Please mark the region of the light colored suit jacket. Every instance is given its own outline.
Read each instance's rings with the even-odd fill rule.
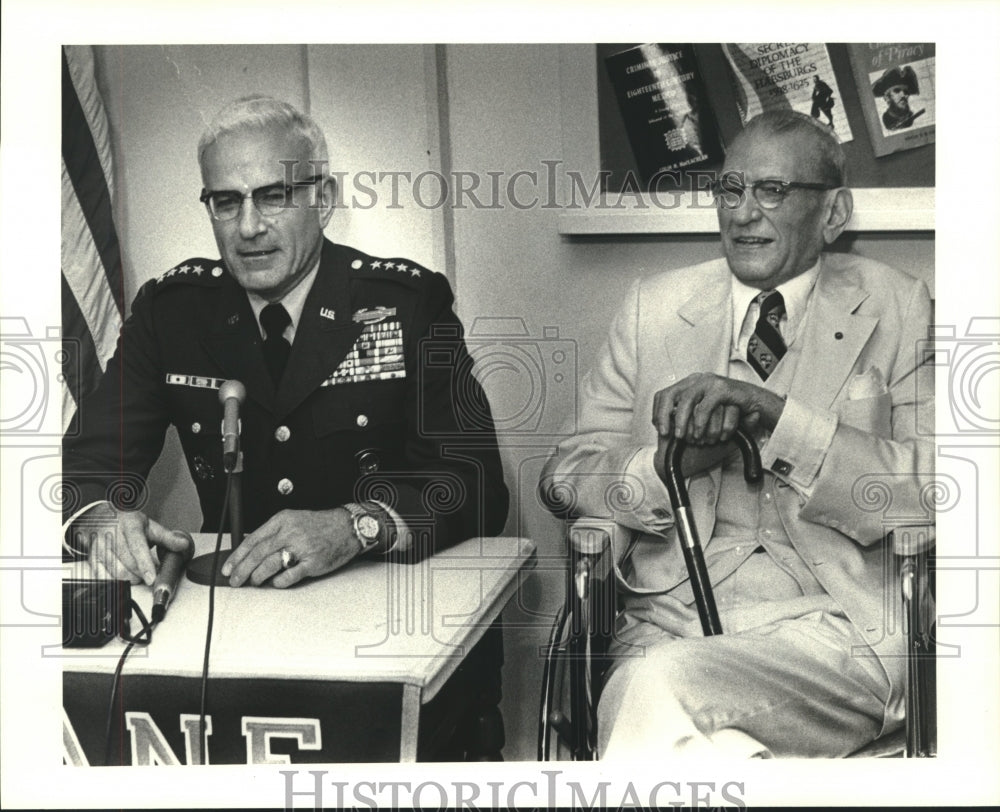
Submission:
[[[878,655],[899,698],[905,669],[896,562],[883,540],[887,531],[916,528],[906,536],[929,544],[933,537],[933,518],[926,500],[933,473],[933,369],[923,361],[932,308],[925,284],[885,265],[852,254],[824,254],[811,305],[797,338],[802,350],[786,396],[837,417],[837,428],[807,497],[780,479],[774,495],[788,537],[827,593],[832,596]],[[695,372],[727,373],[732,332],[730,270],[723,259],[642,279],[632,286],[593,369],[584,378],[575,435],[561,443],[542,476],[546,487],[570,495],[572,514],[605,517],[641,533],[631,559],[631,586],[666,591],[688,577],[674,534],[667,493],[653,471],[635,464],[643,449],[658,442],[651,422],[653,394]],[[720,475],[717,468],[688,482],[693,514],[703,546],[711,545]]]

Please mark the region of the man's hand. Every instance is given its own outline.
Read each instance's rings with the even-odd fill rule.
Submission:
[[[708,373],[697,373],[688,376],[681,381],[656,393],[654,397],[652,421],[661,437],[674,436],[696,445],[711,445],[727,442],[738,426],[749,432],[761,427],[769,431],[773,430],[784,409],[785,401],[779,396],[759,386]]]
[[[150,549],[153,544],[174,551],[183,551],[192,540],[188,534],[167,529],[140,511],[120,511],[107,504],[94,507],[75,523],[72,530],[73,547],[87,550],[92,577],[128,580],[134,584],[144,581],[148,586],[153,584],[157,568]]]
[[[233,551],[222,569],[222,575],[229,578],[230,586],[239,587],[248,581],[254,585],[260,585],[273,576],[272,585],[279,588],[287,587],[305,578],[322,575],[344,566],[359,554],[361,546],[355,534],[350,514],[345,508],[340,507],[321,511],[285,510],[275,515],[248,537]],[[281,557],[284,549],[294,556],[295,564],[283,571]]]

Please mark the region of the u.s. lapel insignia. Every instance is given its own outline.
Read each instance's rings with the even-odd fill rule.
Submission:
[[[327,319],[331,320],[335,320],[335,312],[332,308],[322,307],[320,310],[320,316]]]

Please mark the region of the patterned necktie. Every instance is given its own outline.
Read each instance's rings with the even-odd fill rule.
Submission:
[[[760,306],[760,313],[754,331],[749,340],[747,351],[747,360],[762,379],[765,381],[786,352],[786,346],[778,328],[782,315],[786,312],[782,294],[776,290],[762,292],[755,300]]]
[[[291,318],[282,304],[269,304],[262,309],[260,316],[260,322],[265,335],[262,347],[265,361],[275,387],[277,387],[285,368],[291,347],[287,340],[282,336],[285,329],[291,322]]]

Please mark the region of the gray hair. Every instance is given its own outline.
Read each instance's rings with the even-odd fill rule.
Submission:
[[[846,184],[846,157],[839,141],[832,130],[809,115],[788,109],[763,112],[749,121],[736,140],[757,135],[765,136],[800,135],[812,142],[822,181],[832,186],[839,187]]]
[[[205,151],[223,134],[242,131],[263,130],[273,127],[281,128],[294,135],[300,136],[308,142],[312,161],[321,162],[321,174],[327,174],[328,154],[326,139],[321,129],[311,117],[301,112],[291,104],[264,95],[255,95],[238,99],[221,109],[207,126],[198,142],[198,161],[201,166]]]

